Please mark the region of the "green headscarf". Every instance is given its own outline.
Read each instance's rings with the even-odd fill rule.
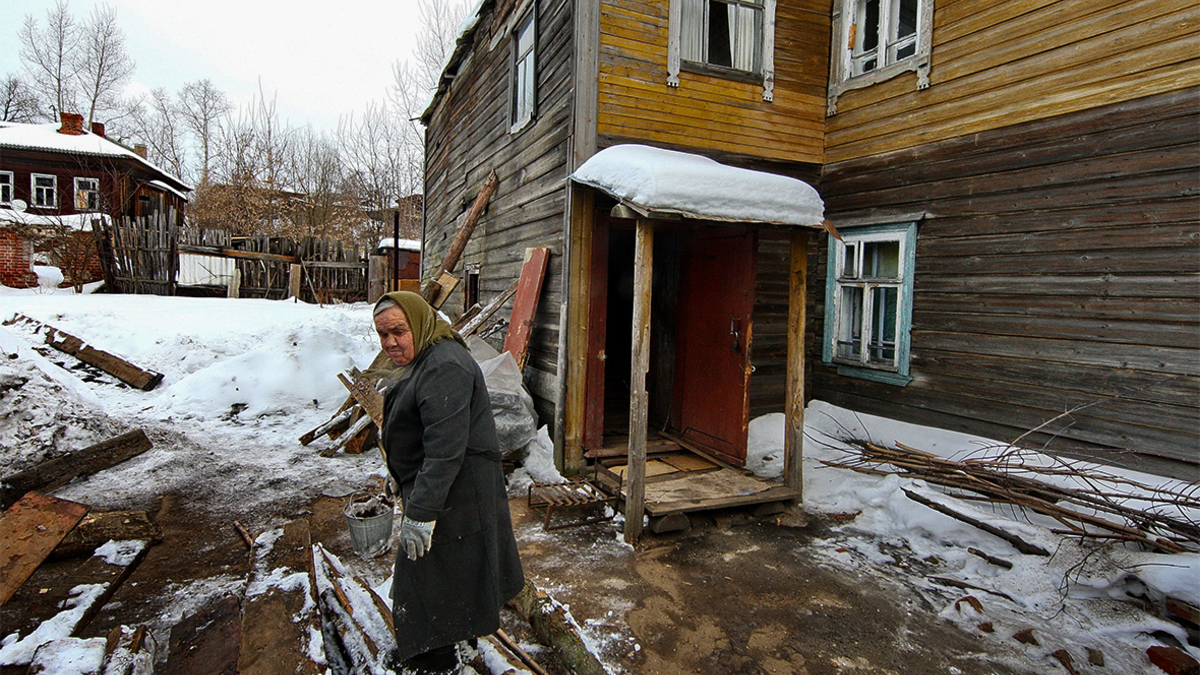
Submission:
[[[407,291],[395,291],[382,296],[375,305],[375,311],[387,300],[391,300],[404,312],[413,335],[414,353],[414,362],[424,349],[447,338],[453,339],[466,347],[465,341],[420,295]],[[406,370],[408,366],[397,366],[386,359],[381,367],[371,369],[385,372],[394,377]]]

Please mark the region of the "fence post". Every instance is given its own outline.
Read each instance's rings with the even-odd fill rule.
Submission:
[[[240,293],[241,271],[240,269],[235,268],[233,275],[230,277],[227,288],[227,298],[238,298]]]
[[[298,264],[291,264],[289,269],[288,290],[288,298],[298,298],[300,294],[301,286],[302,265]]]

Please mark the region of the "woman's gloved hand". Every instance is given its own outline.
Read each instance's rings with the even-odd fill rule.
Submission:
[[[427,553],[431,548],[432,534],[436,521],[421,522],[412,520],[407,517],[403,517],[399,537],[400,545],[404,550],[409,560],[415,560]]]

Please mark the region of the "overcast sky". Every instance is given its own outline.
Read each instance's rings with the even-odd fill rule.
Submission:
[[[316,129],[335,130],[341,114],[363,110],[369,102],[382,100],[392,80],[392,63],[410,57],[419,19],[415,0],[344,0],[336,2],[257,0],[70,0],[69,11],[82,22],[97,4],[107,4],[116,10],[118,23],[125,33],[127,50],[136,63],[133,86],[147,90],[162,86],[175,93],[184,82],[208,78],[238,106],[248,104],[261,85],[268,99],[275,95],[280,118],[295,126],[310,124]],[[0,76],[20,72],[18,31],[26,15],[34,15],[44,26],[46,10],[54,6],[54,0],[0,0]]]

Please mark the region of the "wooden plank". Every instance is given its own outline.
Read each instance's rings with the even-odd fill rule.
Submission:
[[[690,474],[674,480],[649,484],[646,489],[646,513],[652,517],[658,517],[679,513],[684,513],[796,499],[800,497],[800,492],[780,484],[763,481],[744,476],[729,468],[697,475]]]
[[[185,618],[171,628],[168,657],[163,674],[168,675],[237,675],[242,628],[239,603],[235,596],[227,596],[204,609]]]
[[[457,264],[473,232],[489,201],[499,185],[499,178],[493,169],[485,180],[471,208],[468,212],[438,270],[424,288],[421,295],[431,304],[440,290],[436,283],[443,273],[451,273]]]
[[[238,675],[313,675],[323,671],[310,657],[310,639],[320,633],[320,620],[315,608],[314,582],[312,575],[311,536],[307,519],[299,519],[286,525],[265,555],[260,552],[250,576],[241,619],[241,646],[239,652]],[[305,575],[306,582],[282,584],[280,579],[288,579],[297,574]],[[288,616],[287,622],[279,619]]]
[[[0,605],[6,603],[75,525],[81,520],[88,510],[87,506],[37,493],[31,492],[0,514]]]
[[[77,477],[93,474],[139,455],[153,446],[141,428],[61,457],[47,461],[25,470],[0,479],[0,508],[6,508],[14,503],[27,492],[34,490],[49,492],[66,484]]]
[[[549,248],[526,248],[525,260],[522,270],[509,325],[509,329],[503,350],[513,355],[519,369],[523,370],[527,357],[536,314],[549,258]]]
[[[263,252],[247,251],[227,247],[194,245],[190,244],[181,244],[177,247],[180,253],[189,253],[244,260],[275,262],[294,264],[298,264],[302,262],[298,256],[276,254]]]
[[[23,315],[17,315],[15,320],[33,324],[39,333],[45,330],[45,342],[53,348],[73,356],[84,362],[97,367],[131,386],[146,391],[154,389],[163,379],[163,374],[143,369],[111,353],[89,346],[80,339],[53,327],[42,323]]]
[[[784,447],[784,482],[788,487],[801,493],[803,489],[803,446],[805,395],[805,353],[807,320],[806,314],[808,266],[808,249],[809,231],[798,230],[791,233],[789,281],[789,305],[787,343],[787,362]]]
[[[147,511],[111,511],[99,512],[93,511],[84,516],[77,526],[69,532],[52,553],[51,559],[61,559],[89,555],[97,548],[110,540],[119,541],[142,540],[153,544],[161,542],[163,537],[161,528],[151,518]]]
[[[149,550],[148,541],[123,541],[108,544],[94,555],[81,562],[75,561],[49,562],[41,566],[3,608],[0,612],[6,632],[18,632],[35,643],[39,638],[33,633],[39,625],[50,621],[62,627],[65,635],[79,636],[100,610],[112,597],[142,561]]]
[[[519,284],[519,280],[513,282],[490,302],[477,314],[462,326],[460,333],[464,338],[473,334],[489,319],[511,298],[516,294]]]
[[[624,536],[627,544],[636,545],[642,533],[645,504],[645,472],[649,401],[646,389],[646,375],[649,369],[653,264],[654,226],[652,221],[638,219],[636,229],[634,272],[634,287],[631,353],[628,476],[625,482],[625,520]]]
[[[572,185],[570,189],[569,213],[570,221],[568,228],[570,269],[565,272],[569,277],[567,308],[566,344],[559,343],[559,349],[566,348],[568,357],[566,369],[566,396],[563,413],[564,435],[564,471],[569,475],[577,475],[585,469],[584,449],[586,408],[586,394],[590,380],[587,376],[589,357],[589,346],[592,336],[589,318],[592,314],[589,272],[595,242],[592,225],[594,214],[594,195],[590,188]]]

